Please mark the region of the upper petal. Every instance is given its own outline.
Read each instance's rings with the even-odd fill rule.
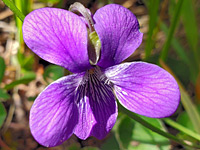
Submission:
[[[144,116],[156,118],[167,117],[174,113],[177,108],[179,104],[180,98],[180,93],[179,88],[175,80],[168,72],[161,68],[155,65],[147,63],[141,62],[136,62],[132,63],[126,63],[111,67],[104,72],[111,82],[113,82],[116,95],[120,103],[129,110]]]
[[[90,67],[87,49],[87,40],[88,35],[86,26],[84,22],[77,15],[65,10],[54,8],[43,8],[35,10],[26,16],[23,25],[23,34],[24,40],[28,47],[35,53],[43,59],[47,61],[64,67],[69,70],[73,72],[80,72],[84,71]]]
[[[75,132],[74,132],[79,138],[84,139],[88,138],[89,136],[93,136],[99,139],[103,139],[113,127],[116,121],[118,113],[117,108],[117,104],[111,86],[105,83],[105,81],[100,78],[101,74],[98,73],[98,68],[96,71],[96,68],[92,74],[88,72],[86,74],[84,83],[80,85],[77,91],[78,101],[77,101],[79,109],[79,122],[76,127]]]
[[[143,34],[139,31],[139,24],[135,15],[125,7],[115,4],[110,4],[98,9],[94,16],[95,25],[94,26],[97,33],[100,39],[101,43],[101,57],[97,65],[98,65],[104,68],[120,63],[128,57],[138,48],[142,41]]]
[[[76,74],[74,75],[70,75],[66,77],[61,78],[51,84],[38,96],[36,100],[35,100],[30,112],[30,126],[31,132],[33,136],[40,144],[45,146],[48,147],[56,146],[60,144],[70,137],[73,133],[75,127],[78,122],[78,118],[79,118],[77,105],[75,103],[74,98],[75,94],[75,90],[81,80],[82,75],[78,75]]]

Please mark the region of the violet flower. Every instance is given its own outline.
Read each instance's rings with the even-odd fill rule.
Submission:
[[[24,41],[31,50],[43,59],[51,63],[62,66],[75,74],[63,77],[52,83],[38,96],[33,105],[30,112],[30,128],[33,136],[39,143],[47,147],[57,146],[74,134],[81,139],[87,139],[90,135],[99,139],[103,139],[113,127],[116,121],[118,112],[116,97],[124,107],[133,112],[146,116],[156,118],[167,117],[174,113],[179,103],[180,98],[180,94],[178,86],[174,78],[167,72],[163,69],[153,64],[142,62],[134,62],[119,64],[128,57],[138,48],[142,41],[143,34],[139,30],[139,24],[134,14],[127,9],[119,5],[114,4],[110,4],[99,9],[93,16],[94,25],[85,22],[83,18],[69,11],[55,8],[44,8],[36,10],[27,15],[23,24],[23,31]],[[93,55],[89,46],[88,30],[88,26],[96,31],[101,43],[101,48],[99,52],[97,50],[93,51],[96,56]]]

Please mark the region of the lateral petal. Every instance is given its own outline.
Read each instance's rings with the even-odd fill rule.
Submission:
[[[77,87],[82,78],[82,75],[74,74],[75,75],[70,75],[59,79],[51,84],[38,96],[36,100],[35,100],[30,112],[30,123],[29,121],[31,133],[38,143],[47,147],[51,147],[56,146],[60,144],[70,137],[73,133],[75,127],[78,122],[79,115],[78,114],[78,109],[74,99],[75,94],[75,90]]]
[[[129,110],[134,112],[148,117],[157,118],[167,117],[173,114],[176,110],[179,104],[180,98],[180,93],[179,88],[175,80],[168,72],[161,68],[153,64],[142,62],[134,62],[132,63],[126,63],[114,66],[106,69],[105,73],[107,77],[114,85],[115,92],[117,97],[119,101],[123,106]]]
[[[79,16],[69,11],[55,8],[42,8],[36,10],[32,12],[26,16],[23,25],[23,34],[24,40],[28,47],[35,53],[43,59],[51,63],[62,66],[74,73],[81,72],[86,70],[90,68],[89,60],[88,55],[87,49],[88,35],[86,25]]]
[[[116,121],[118,113],[117,108],[117,104],[111,86],[105,83],[105,81],[100,79],[100,74],[96,73],[96,69],[93,75],[88,72],[85,76],[86,78],[85,83],[84,83],[79,87],[77,92],[77,96],[79,111],[79,122],[77,125],[74,133],[81,139],[85,139],[89,137],[89,136],[93,136],[99,139],[103,139],[113,127]]]
[[[95,24],[94,26],[97,33],[100,39],[101,43],[101,57],[97,65],[102,67],[104,68],[115,65],[120,63],[127,58],[138,48],[142,41],[143,34],[139,31],[139,24],[135,15],[125,7],[115,4],[110,4],[98,9],[93,18],[94,18]]]

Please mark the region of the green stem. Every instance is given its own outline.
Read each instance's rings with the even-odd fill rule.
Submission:
[[[165,118],[163,119],[165,122],[166,123],[174,128],[175,128],[184,133],[191,137],[193,137],[195,139],[200,141],[200,135],[194,132],[179,124],[169,118]]]
[[[15,15],[15,19],[16,25],[18,29],[18,34],[16,34],[17,37],[16,40],[17,38],[20,44],[19,49],[19,51],[23,53],[24,51],[24,43],[22,31],[22,27],[23,23],[17,16],[18,15]],[[24,5],[23,7],[23,1],[22,3],[23,0],[18,1],[20,0],[13,0],[13,1],[15,5],[19,10],[20,11],[24,12],[21,10],[26,6]],[[26,7],[28,6],[27,4]]]
[[[23,21],[25,17],[25,16],[15,5],[11,0],[2,0],[11,10],[11,12],[12,10],[14,14],[23,22]]]
[[[168,54],[169,48],[171,44],[172,38],[174,34],[175,29],[177,25],[178,21],[180,17],[181,7],[184,0],[179,0],[177,3],[176,8],[175,6],[175,11],[174,16],[173,16],[171,25],[169,31],[169,35],[168,33],[167,39],[162,50],[160,58],[164,61],[166,60]]]
[[[169,133],[165,132],[151,124],[146,121],[140,117],[136,114],[132,112],[129,111],[119,104],[118,103],[119,109],[120,111],[127,115],[131,118],[138,122],[147,128],[163,136],[176,142],[183,145],[195,148],[200,148],[200,146],[196,145],[189,144],[187,141],[187,143],[184,141],[180,139],[179,139],[173,135]]]

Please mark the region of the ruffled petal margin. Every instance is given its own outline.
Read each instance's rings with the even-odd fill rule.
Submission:
[[[78,108],[75,102],[74,98],[75,94],[75,90],[79,84],[82,78],[82,75],[74,74],[75,75],[70,75],[59,79],[48,86],[35,100],[30,112],[30,122],[29,122],[32,135],[40,144],[47,147],[51,147],[56,146],[60,144],[70,137],[73,133],[75,127],[78,122],[79,115],[78,112]]]
[[[86,25],[79,16],[69,11],[55,8],[42,8],[33,11],[25,17],[23,25],[23,34],[24,40],[28,47],[35,53],[43,59],[51,63],[62,66],[74,73],[78,73],[86,70],[91,67],[89,61],[88,53],[87,49],[88,35]]]
[[[86,80],[83,84],[79,86],[77,93],[78,104],[79,110],[79,122],[75,130],[75,135],[84,140],[88,138],[89,136],[93,136],[99,139],[103,139],[109,132],[113,127],[116,121],[118,113],[117,104],[111,86],[105,83],[106,82],[100,79],[100,75],[96,69],[93,74],[87,73],[85,75],[87,79]]]
[[[153,64],[142,62],[134,62],[132,63],[126,63],[114,66],[106,69],[105,74],[107,77],[114,85],[116,96],[122,105],[129,110],[134,112],[148,117],[157,118],[167,117],[173,114],[176,110],[179,104],[180,100],[180,93],[179,88],[175,80],[168,72],[161,68]]]
[[[94,26],[97,33],[100,39],[101,43],[101,57],[97,65],[103,67],[101,68],[106,68],[120,63],[127,58],[138,48],[142,41],[143,34],[139,30],[139,24],[135,15],[125,7],[115,4],[111,4],[103,7],[97,10],[93,17],[95,22]]]

